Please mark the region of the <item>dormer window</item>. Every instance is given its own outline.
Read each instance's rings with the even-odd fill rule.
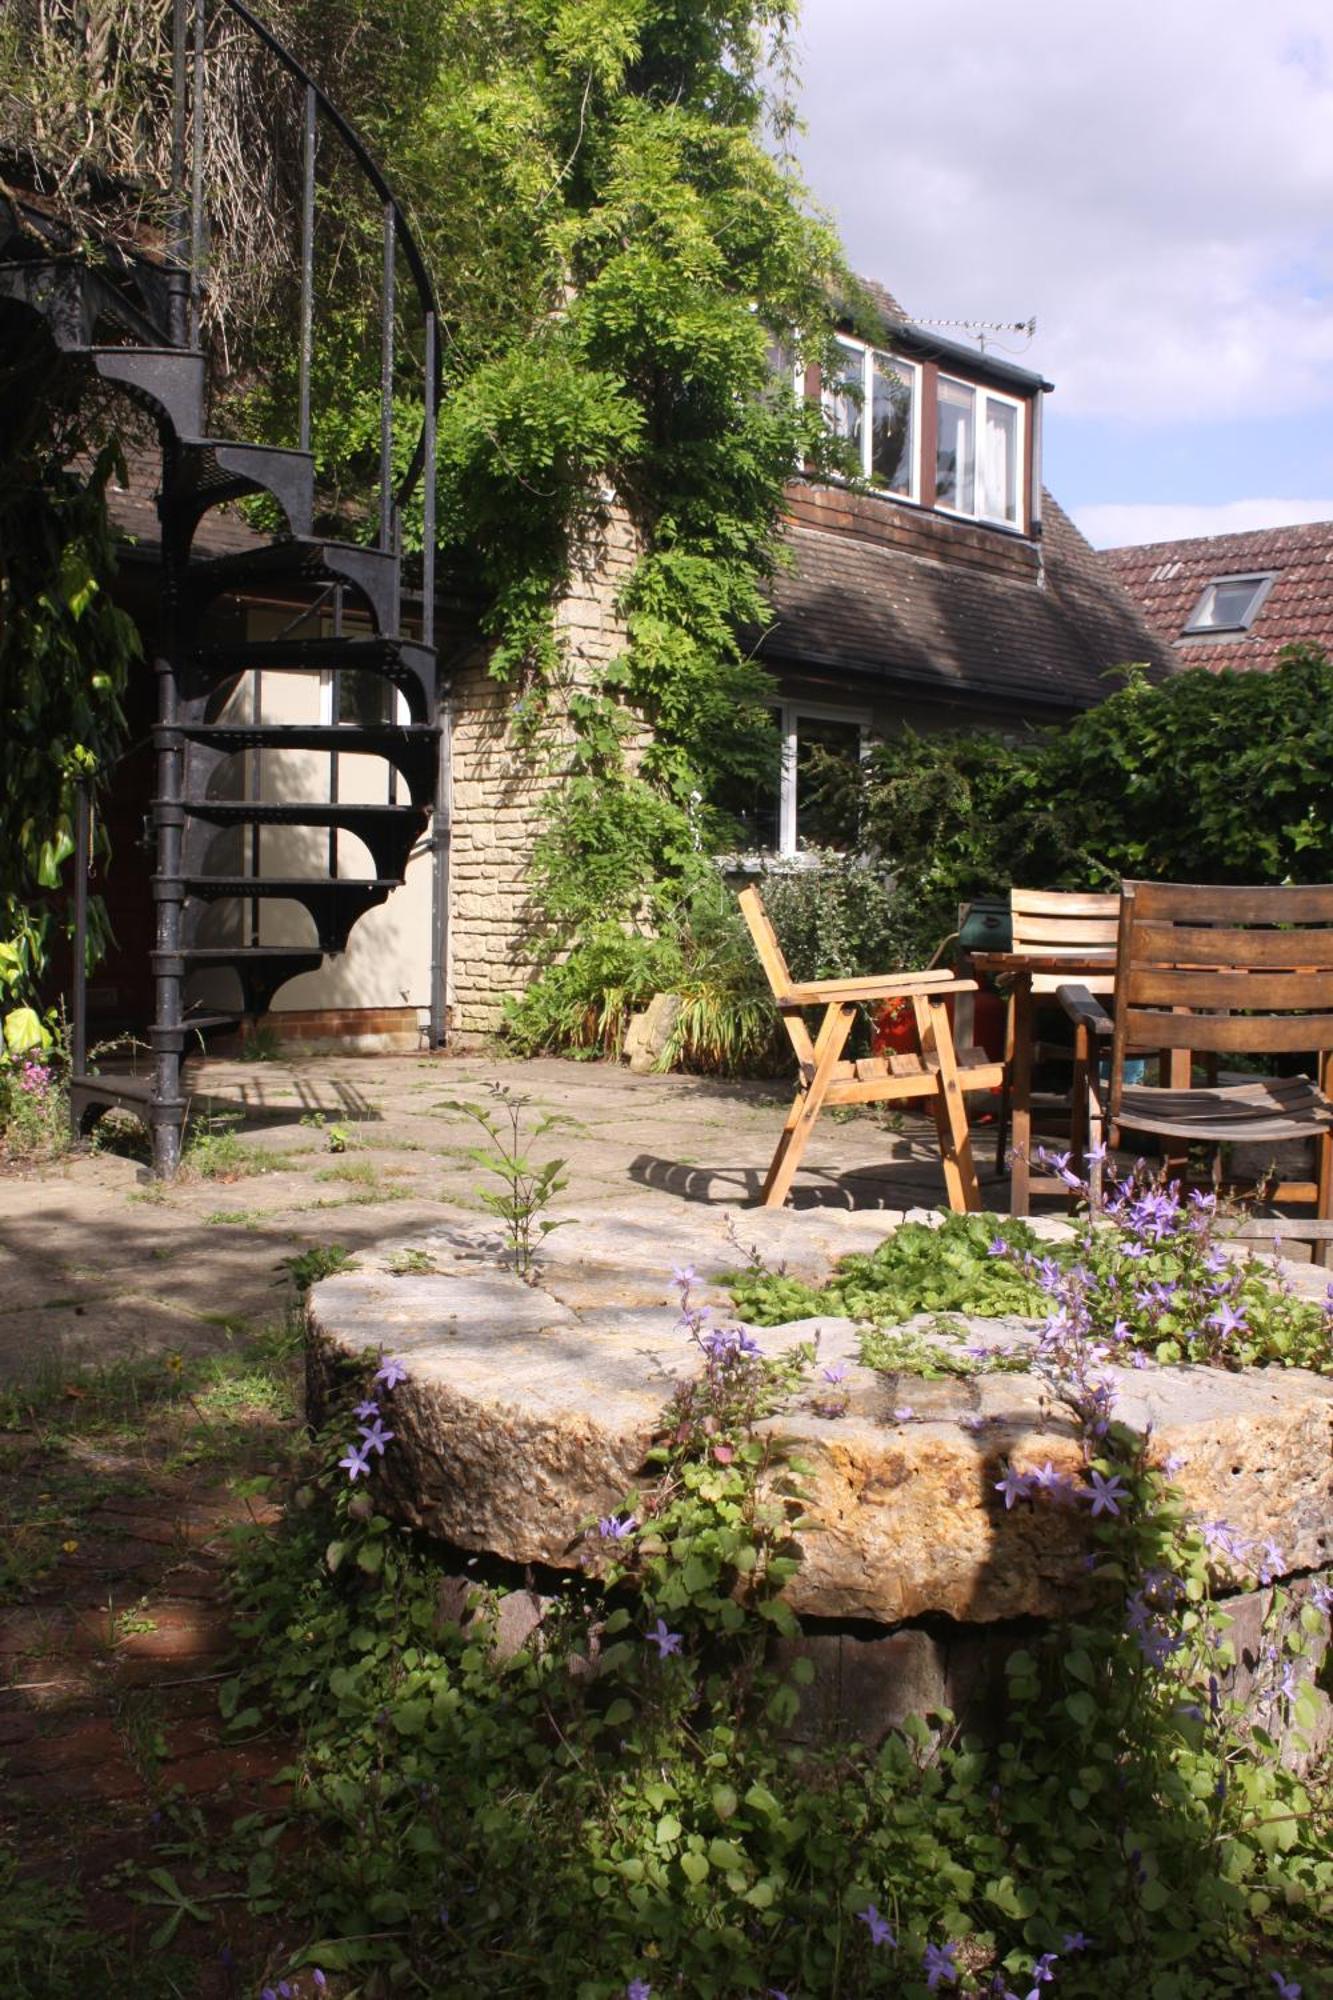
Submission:
[[[938,379],[936,438],[936,506],[969,517],[1015,527],[1021,526],[1020,470],[1023,462],[1023,404],[997,392],[941,374]]]
[[[1185,635],[1204,634],[1242,633],[1251,627],[1274,581],[1274,572],[1217,577],[1205,587],[1184,628]]]
[[[917,443],[920,371],[916,364],[850,340],[839,338],[840,370],[825,393],[825,411],[833,434],[848,441],[861,476],[870,484],[900,497],[915,500],[920,496]]]

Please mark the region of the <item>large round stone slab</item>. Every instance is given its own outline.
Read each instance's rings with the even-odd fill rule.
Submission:
[[[409,1371],[390,1399],[395,1442],[376,1469],[388,1502],[401,1517],[468,1550],[558,1567],[577,1564],[585,1523],[612,1510],[640,1479],[676,1382],[701,1364],[678,1320],[668,1281],[645,1273],[649,1244],[623,1241],[607,1218],[585,1232],[561,1231],[537,1287],[479,1265],[455,1245],[455,1269],[433,1277],[397,1278],[378,1271],[327,1279],[311,1293],[312,1378],[317,1388],[330,1363],[395,1353]],[[932,1612],[970,1623],[1067,1612],[1086,1588],[1089,1510],[1024,1500],[1008,1510],[996,1488],[1007,1465],[1076,1472],[1081,1460],[1074,1426],[1038,1376],[998,1372],[964,1381],[882,1376],[858,1365],[856,1328],[833,1318],[754,1331],[768,1352],[817,1340],[819,1366],[846,1363],[847,1414],[819,1415],[817,1389],[802,1393],[768,1426],[805,1465],[811,1530],[801,1535],[802,1564],[787,1593],[801,1615],[892,1624]],[[1151,1436],[1154,1460],[1172,1462],[1174,1482],[1200,1520],[1224,1519],[1243,1541],[1276,1543],[1282,1574],[1325,1569],[1333,1558],[1333,1382],[1299,1371],[1114,1370],[1119,1418]],[[975,1321],[976,1336],[992,1344],[1032,1345],[1034,1333],[1024,1322]],[[715,1271],[735,1256],[696,1235],[694,1262]],[[799,1213],[782,1217],[782,1240],[799,1252]],[[815,1232],[827,1247],[827,1217]]]

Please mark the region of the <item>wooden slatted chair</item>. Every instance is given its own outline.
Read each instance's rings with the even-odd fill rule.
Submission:
[[[1011,1212],[1027,1214],[1030,1192],[1067,1192],[1066,1183],[1033,1169],[1033,1125],[1056,1126],[1079,1164],[1087,1147],[1084,1114],[1086,1095],[1069,1049],[1040,1040],[1041,1000],[1058,1007],[1058,992],[1073,974],[1042,966],[1025,971],[1010,983],[1005,1051],[1008,1069],[999,1107],[996,1164],[1002,1170],[1008,1146],[1011,1109],[1013,1114],[1013,1163],[1011,1177]],[[1039,961],[1068,958],[1075,967],[1092,955],[1115,952],[1120,900],[1118,892],[1037,891],[1015,887],[1010,892],[1013,955]],[[1032,1092],[1033,1066],[1054,1061],[1069,1062],[1072,1079],[1069,1090]],[[1086,990],[1106,998],[1115,990],[1113,965],[1103,973],[1077,972]]]
[[[992,1090],[1002,1082],[1005,1067],[974,1047],[955,1051],[945,998],[976,991],[976,981],[960,979],[947,970],[890,973],[866,978],[798,982],[793,979],[757,887],[740,892],[739,902],[798,1062],[798,1089],[761,1191],[762,1206],[783,1206],[819,1112],[827,1105],[917,1101],[930,1106],[936,1124],[949,1203],[954,1212],[977,1211],[981,1205],[969,1140],[964,1090]],[[860,1006],[894,999],[912,1002],[922,1053],[843,1060],[843,1049]],[[825,1010],[813,1040],[803,1015],[812,1007]]]
[[[1191,1146],[1272,1145],[1314,1138],[1317,1165],[1313,1179],[1284,1180],[1266,1190],[1273,1203],[1314,1203],[1317,1221],[1307,1232],[1327,1243],[1333,1207],[1333,885],[1264,887],[1179,885],[1128,881],[1122,883],[1113,1020],[1083,984],[1062,988],[1061,999],[1082,1032],[1080,1079],[1093,1125],[1104,1120],[1113,1145],[1126,1133],[1153,1135],[1163,1141],[1169,1160],[1183,1166]],[[1196,1052],[1223,1058],[1310,1054],[1317,1064],[1317,1080],[1304,1075],[1248,1077],[1242,1082],[1191,1087],[1188,1067]],[[1124,1081],[1127,1058],[1163,1050],[1163,1085],[1131,1084]],[[1110,1088],[1100,1089],[1098,1052],[1110,1042]]]

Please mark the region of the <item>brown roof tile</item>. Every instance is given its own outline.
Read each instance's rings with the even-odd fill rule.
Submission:
[[[775,622],[760,646],[767,662],[838,671],[931,693],[1077,709],[1093,705],[1112,690],[1106,676],[1116,666],[1143,660],[1157,673],[1172,671],[1178,663],[1072,523],[1048,496],[1045,505],[1042,567],[1025,575],[978,568],[796,523],[788,531],[796,566],[775,579],[770,590]]]
[[[1184,665],[1224,669],[1271,669],[1285,645],[1306,641],[1333,651],[1333,522],[1321,522],[1106,550],[1101,555],[1135,600],[1154,629],[1173,642]],[[1223,576],[1274,573],[1276,577],[1249,630],[1241,634],[1184,637],[1184,628],[1207,583]]]

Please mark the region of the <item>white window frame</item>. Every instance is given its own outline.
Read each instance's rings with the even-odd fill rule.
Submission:
[[[860,474],[870,488],[888,498],[920,504],[922,436],[922,365],[885,348],[877,348],[839,333],[836,337],[838,347],[849,359],[859,357],[861,381]],[[911,403],[911,445],[908,489],[899,491],[878,482],[872,468],[874,387],[874,366],[876,359],[890,363],[894,369],[904,371],[909,379]],[[822,402],[826,423],[833,429],[836,390],[830,386],[823,391]]]
[[[970,391],[974,399],[974,505],[971,510],[936,498],[937,510],[961,519],[982,521],[1014,533],[1026,533],[1027,406],[1023,399],[1007,395],[988,386],[941,370],[937,381]],[[982,484],[980,459],[985,420],[984,404],[993,402],[1009,407],[1017,413],[1015,440],[1015,518],[1012,522],[1002,515],[985,512],[979,504]],[[931,446],[938,457],[939,442],[937,393],[935,435]]]
[[[864,761],[871,747],[869,711],[797,701],[782,701],[777,705],[782,745],[780,778],[778,856],[789,859],[799,855],[796,786],[799,723],[801,719],[836,722],[856,727],[860,731],[859,758]]]

